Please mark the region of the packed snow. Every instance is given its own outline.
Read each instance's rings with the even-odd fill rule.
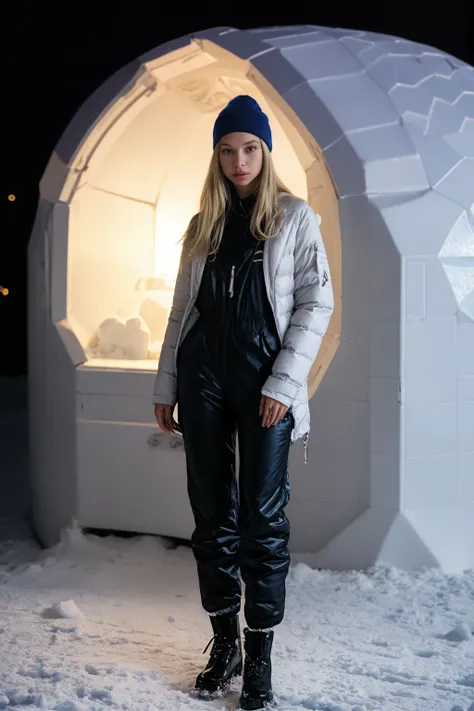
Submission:
[[[0,709],[46,709],[52,711],[102,711],[113,709],[140,711],[230,711],[238,708],[240,679],[235,679],[227,696],[208,702],[197,699],[192,691],[194,679],[208,658],[202,653],[212,634],[209,621],[200,604],[194,559],[190,547],[152,536],[99,536],[85,533],[73,521],[56,546],[43,551],[31,537],[27,525],[25,418],[23,409],[10,403],[7,415],[0,412],[0,622]],[[314,570],[299,562],[289,572],[286,616],[275,632],[272,681],[279,711],[474,711],[474,569],[453,576],[434,569],[409,572],[382,566],[363,572]]]
[[[155,353],[150,354],[150,332],[143,318],[138,315],[125,319],[115,316],[106,319],[99,325],[95,344],[88,349],[88,354],[92,357],[121,359],[131,359],[144,360],[150,357],[154,357]]]

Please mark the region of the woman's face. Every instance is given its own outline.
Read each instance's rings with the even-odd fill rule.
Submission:
[[[235,132],[226,135],[219,141],[219,158],[221,167],[224,174],[234,185],[238,196],[242,198],[248,196],[253,190],[262,168],[263,158],[263,153],[260,139],[251,133]]]

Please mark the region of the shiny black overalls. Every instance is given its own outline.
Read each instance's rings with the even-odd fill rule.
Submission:
[[[238,200],[234,193],[220,248],[216,255],[208,257],[196,303],[200,316],[180,346],[178,353],[178,416],[183,432],[187,466],[188,492],[195,522],[192,545],[197,565],[200,590],[203,607],[210,615],[240,610],[241,596],[240,574],[245,584],[245,618],[249,627],[256,629],[274,627],[283,620],[285,601],[285,584],[290,562],[288,547],[289,525],[284,509],[289,499],[288,460],[293,417],[289,411],[279,423],[269,428],[263,427],[259,409],[262,388],[281,346],[265,285],[263,271],[263,243],[252,237],[249,228],[253,199]],[[236,434],[239,448],[239,485],[236,480]]]

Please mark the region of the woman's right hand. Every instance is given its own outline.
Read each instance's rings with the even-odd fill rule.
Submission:
[[[160,428],[165,432],[169,434],[173,433],[175,428],[178,424],[173,418],[172,413],[173,409],[171,405],[163,404],[156,404],[154,408],[155,417]]]

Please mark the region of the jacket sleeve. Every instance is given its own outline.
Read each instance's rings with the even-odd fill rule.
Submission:
[[[294,304],[289,326],[285,334],[280,352],[275,360],[271,374],[267,379],[262,389],[262,394],[279,401],[289,407],[293,402],[300,388],[306,385],[310,370],[316,358],[334,309],[334,299],[330,273],[326,252],[320,231],[318,217],[308,204],[301,216],[295,239],[294,260]]]
[[[190,299],[191,279],[191,259],[184,260],[184,250],[182,249],[177,278],[175,285],[172,305],[169,316],[159,360],[157,374],[155,379],[152,404],[168,404],[174,407],[177,401],[177,376],[175,366],[175,351],[178,338],[185,311]]]

